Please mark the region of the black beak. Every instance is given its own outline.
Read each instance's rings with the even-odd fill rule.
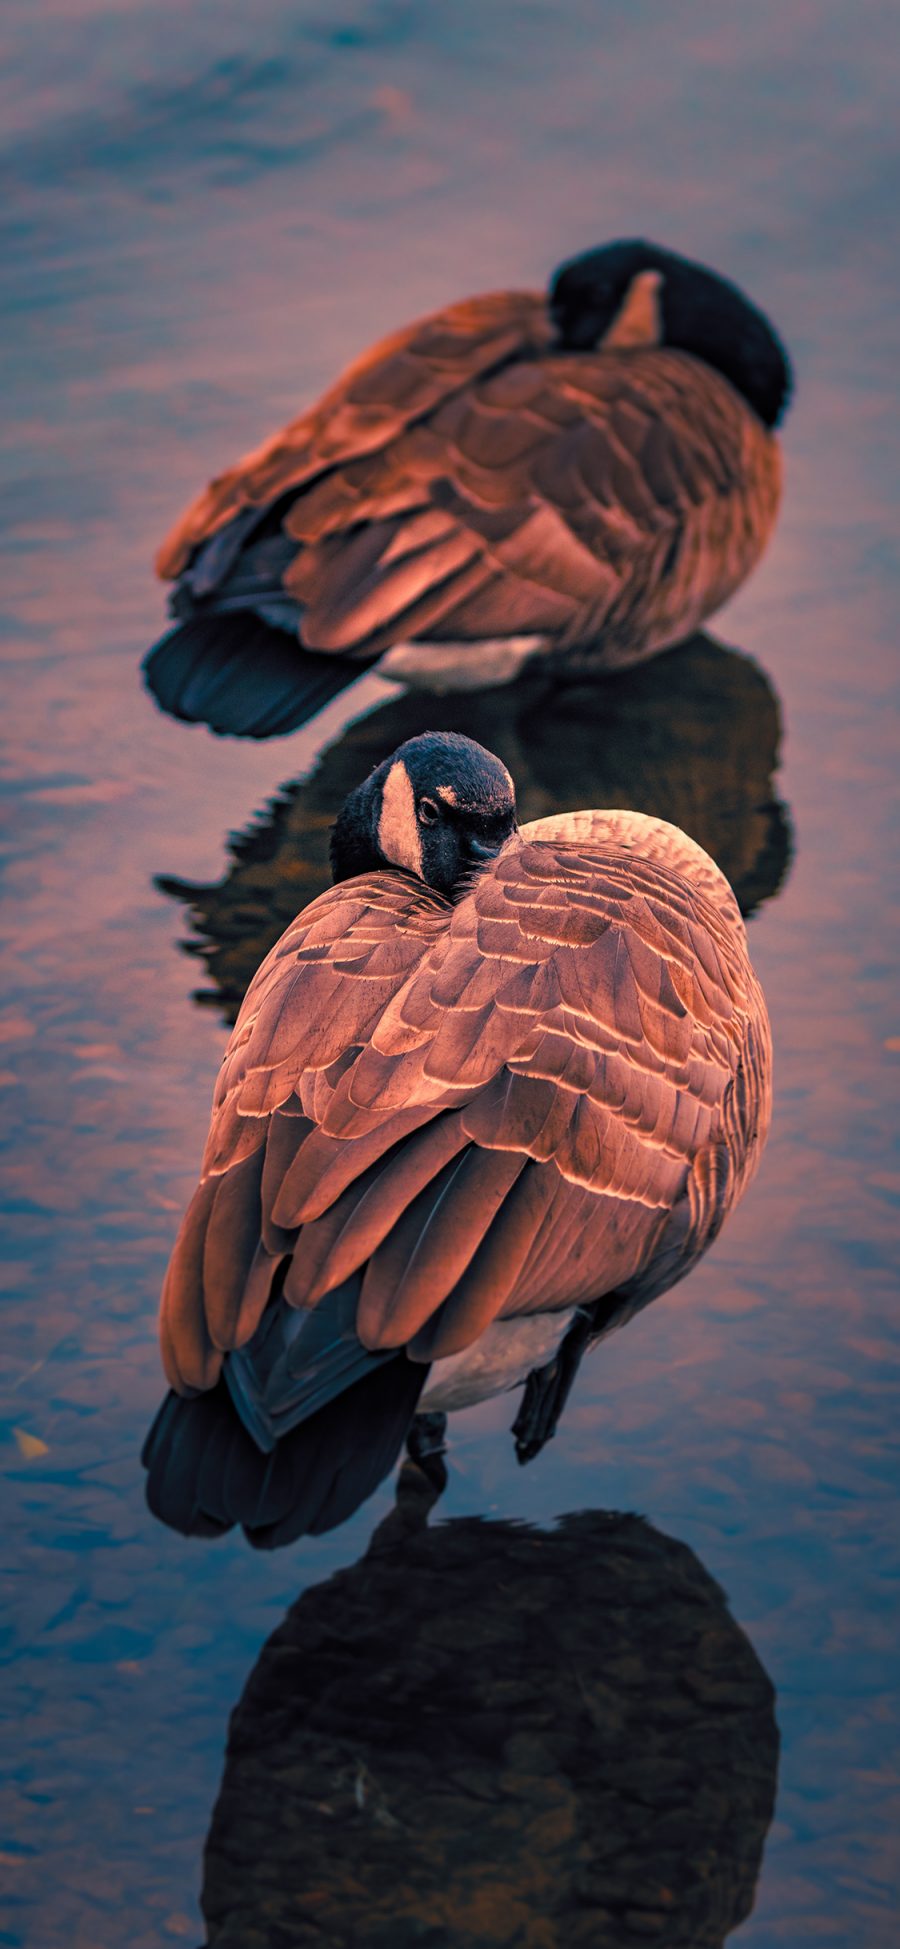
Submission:
[[[466,854],[471,861],[482,862],[494,857],[504,842],[502,840],[495,842],[486,842],[472,836],[466,838],[465,846]]]

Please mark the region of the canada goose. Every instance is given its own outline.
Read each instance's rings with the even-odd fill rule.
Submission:
[[[468,733],[499,756],[515,779],[519,818],[524,821],[593,804],[640,810],[679,826],[711,854],[729,882],[745,918],[779,890],[790,858],[790,821],[773,781],[781,734],[779,703],[770,682],[755,661],[704,636],[696,636],[656,661],[613,674],[603,683],[555,684],[547,674],[524,674],[505,688],[436,697],[413,691],[391,692],[382,707],[351,723],[321,755],[309,777],[288,784],[245,830],[231,838],[229,867],[220,881],[205,885],[161,873],[155,884],[189,908],[194,936],[185,948],[201,957],[212,982],[196,998],[219,1006],[232,1025],[249,983],[263,958],[304,903],[330,885],[329,832],[335,809],[381,755],[430,728]]]
[[[381,1525],[366,1556],[302,1593],[262,1650],[231,1718],[222,1783],[204,1851],[202,1896],[209,1949],[280,1943],[410,1949],[412,1945],[542,1945],[550,1949],[615,1949],[649,1940],[663,1949],[718,1949],[750,1912],[775,1794],[779,1745],[772,1684],[718,1586],[690,1548],[634,1516],[588,1510],[566,1516],[551,1530],[508,1521],[461,1519],[409,1532],[396,1509]]]
[[[527,1381],[514,1432],[523,1459],[549,1439],[583,1349],[685,1274],[714,1237],[754,1170],[768,1125],[770,1046],[767,1016],[735,898],[715,863],[677,828],[636,813],[579,810],[516,829],[514,786],[503,764],[469,738],[438,733],[414,739],[383,762],[345,801],[331,838],[335,886],[299,914],[252,981],[220,1071],[202,1174],[171,1257],[160,1313],[163,1360],[172,1389],[145,1443],[150,1507],[179,1530],[212,1534],[238,1522],[263,1547],[331,1528],[354,1510],[391,1468],[418,1409],[439,1414]]]
[[[180,624],[148,656],[148,683],[163,708],[226,733],[263,736],[297,727],[373,663],[382,675],[430,689],[505,683],[529,663],[549,662],[557,676],[599,675],[646,657],[689,634],[733,593],[759,559],[774,523],[780,492],[780,453],[774,430],[787,404],[791,380],[786,354],[765,318],[729,281],[667,250],[634,239],[610,244],[562,265],[546,291],[502,292],[465,300],[391,335],[361,357],[317,404],[208,487],[179,521],[156,558],[160,576],[175,583],[171,607]]]

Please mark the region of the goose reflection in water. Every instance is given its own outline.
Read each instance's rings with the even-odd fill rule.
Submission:
[[[661,1949],[717,1949],[751,1911],[775,1794],[778,1744],[772,1685],[719,1588],[690,1549],[634,1516],[588,1511],[564,1517],[554,1530],[472,1518],[425,1526],[433,1489],[419,1466],[404,1463],[396,1504],[360,1562],[303,1594],[265,1646],[232,1717],[223,1779],[206,1847],[202,1901],[210,1949],[367,1945],[367,1949],[470,1949],[505,1944],[533,1949],[617,1949],[653,1941]]]
[[[187,949],[202,958],[214,985],[196,998],[219,1006],[231,1024],[251,978],[298,909],[330,885],[329,834],[336,812],[350,790],[391,750],[427,729],[465,732],[499,756],[516,781],[520,822],[589,805],[637,809],[673,823],[704,847],[726,873],[745,918],[778,891],[788,867],[791,849],[789,817],[773,786],[781,733],[779,703],[769,680],[754,661],[702,634],[675,649],[597,684],[560,686],[527,675],[502,689],[431,697],[410,691],[350,725],[303,782],[290,784],[254,825],[231,842],[232,864],[221,882],[202,886],[162,874],[156,884],[190,908],[196,936]]]

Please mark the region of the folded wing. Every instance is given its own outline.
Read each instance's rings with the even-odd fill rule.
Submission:
[[[318,406],[210,487],[180,523],[158,557],[161,574],[185,581],[179,611],[189,615],[196,600],[224,610],[250,606],[298,628],[306,649],[369,660],[404,642],[476,642],[519,636],[547,638],[558,652],[603,641],[606,663],[627,662],[691,631],[738,586],[760,555],[778,506],[778,447],[727,380],[688,354],[662,349],[560,355],[552,350],[546,309],[538,294],[512,292],[457,305],[387,342],[352,369]]]
[[[666,854],[667,827],[644,819],[643,852],[613,815],[574,815],[593,824],[512,841],[455,908],[402,875],[379,875],[345,883],[312,904],[282,938],[251,985],[222,1069],[202,1178],[175,1249],[163,1301],[163,1345],[169,1378],[182,1391],[213,1385],[225,1350],[245,1344],[256,1331],[276,1281],[288,1305],[309,1308],[359,1274],[356,1333],[374,1353],[405,1346],[416,1361],[431,1361],[469,1345],[492,1320],[625,1292],[632,1307],[680,1275],[709,1241],[753,1166],[767,1115],[769,1059],[767,1020],[731,895],[716,904],[717,869],[705,891],[694,891]]]
[[[694,626],[744,578],[760,553],[778,506],[778,449],[727,382],[685,354],[653,350],[625,355],[545,355],[517,361],[460,391],[386,448],[327,475],[294,501],[284,516],[284,530],[300,546],[283,579],[303,611],[302,638],[309,648],[373,657],[401,641],[471,641],[528,633],[550,637],[557,651],[603,639],[613,662],[658,645]]]
[[[543,294],[528,291],[486,294],[459,303],[419,321],[378,342],[349,367],[315,405],[210,484],[184,514],[158,551],[157,568],[162,579],[173,579],[183,572],[195,550],[237,519],[244,524],[236,538],[238,547],[259,513],[322,474],[388,445],[403,431],[476,376],[548,342],[550,331]]]

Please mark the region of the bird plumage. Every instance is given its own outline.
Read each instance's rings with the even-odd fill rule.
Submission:
[[[174,1249],[162,1301],[161,1335],[165,1372],[176,1391],[210,1390],[230,1361],[273,1331],[267,1308],[328,1309],[338,1362],[360,1389],[411,1391],[410,1366],[433,1388],[441,1364],[525,1316],[558,1315],[561,1335],[574,1308],[606,1299],[604,1330],[621,1323],[686,1272],[711,1241],[754,1170],[768,1122],[770,1046],[765,1004],[748,959],[743,923],[728,884],[710,858],[678,829],[639,814],[588,811],[535,821],[447,897],[411,874],[385,869],[342,881],[298,915],[251,982],[220,1073],[200,1182]],[[308,1385],[304,1360],[280,1328],[256,1378],[266,1414],[297,1406],[284,1382],[292,1363],[299,1391]],[[316,1345],[316,1412],[321,1400],[323,1327]]]
[[[548,292],[502,292],[458,303],[395,334],[362,357],[313,408],[211,484],[178,523],[156,559],[160,576],[176,583],[172,609],[183,624],[150,655],[149,682],[167,708],[227,730],[262,735],[248,680],[263,628],[294,634],[298,707],[311,716],[332,686],[321,660],[338,659],[346,684],[373,662],[384,675],[436,688],[505,681],[528,661],[549,662],[561,676],[603,672],[635,662],[685,636],[732,594],[757,562],[774,523],[780,492],[780,453],[772,428],[790,383],[782,349],[763,317],[727,282],[653,246],[633,244],[591,253],[560,272]],[[235,640],[246,630],[246,669],[207,690],[197,672],[219,617],[226,617]]]

